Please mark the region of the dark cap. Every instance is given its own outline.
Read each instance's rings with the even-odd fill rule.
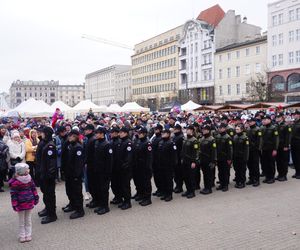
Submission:
[[[95,125],[89,124],[88,123],[84,129],[85,130],[90,130],[94,131],[95,127],[93,126]]]
[[[193,125],[189,125],[185,128],[188,129],[193,130],[194,132],[195,128]]]
[[[219,126],[219,128],[227,128],[227,124],[223,123],[222,122]]]
[[[74,129],[72,129],[69,134],[69,136],[74,135],[79,136],[80,134],[78,130]]]
[[[148,133],[147,128],[143,127],[145,126],[140,126],[140,127],[137,131],[138,133],[142,133],[147,134]]]
[[[300,115],[300,111],[298,110],[297,110],[292,114],[295,115]]]
[[[163,132],[161,133],[166,133],[170,134],[171,133],[169,129],[165,129],[161,131]]]
[[[154,129],[163,130],[163,126],[162,125],[158,123],[158,124],[155,125]]]
[[[271,121],[271,116],[267,114],[267,115],[264,116],[263,119],[270,119]]]
[[[173,116],[172,116],[168,119],[170,120],[172,120],[176,121],[177,119]]]
[[[211,130],[211,126],[207,125],[204,125],[202,128],[202,130],[209,130],[210,131]]]
[[[249,122],[256,122],[258,120],[256,118],[252,117],[251,117],[246,120]]]
[[[226,115],[222,115],[221,118],[221,120],[228,120],[228,117]]]
[[[95,134],[99,133],[104,134],[106,134],[106,129],[103,127],[99,126],[95,131]]]
[[[181,130],[182,128],[180,124],[176,124],[174,127],[174,129],[178,129]]]
[[[44,126],[40,125],[41,126],[38,126],[36,130],[39,132],[43,132]]]
[[[56,131],[58,133],[60,133],[66,131],[66,128],[63,126],[59,126]]]
[[[284,117],[284,114],[281,112],[276,115],[277,118]]]
[[[119,133],[120,131],[119,127],[115,126],[111,128],[110,131],[112,133],[116,132]]]
[[[122,127],[120,130],[120,132],[122,132],[129,133],[129,129],[126,127]]]
[[[42,130],[43,133],[47,136],[52,136],[54,132],[52,128],[47,126],[45,126]]]

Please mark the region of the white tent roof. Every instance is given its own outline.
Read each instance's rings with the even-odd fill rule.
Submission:
[[[124,112],[141,112],[141,111],[145,112],[149,112],[150,110],[149,108],[145,108],[139,105],[135,102],[130,102],[123,105],[125,106],[122,106],[121,111]]]
[[[189,101],[186,103],[182,105],[181,106],[181,110],[186,111],[192,111],[196,109],[197,108],[201,107],[201,105],[197,104],[190,100],[191,101]]]
[[[42,100],[38,100],[38,101],[32,98],[31,98],[26,101],[23,102],[18,106],[14,109],[11,111],[15,111],[17,112],[23,117],[45,117],[52,116],[53,113],[50,106],[43,101]]]
[[[68,111],[72,108],[63,102],[61,101],[57,101],[55,102],[51,105],[51,107],[53,112],[55,112],[56,108],[59,108],[62,112],[67,111]]]
[[[99,106],[95,104],[90,100],[86,100],[82,101],[72,108],[74,112],[88,112],[91,108],[93,112],[106,112],[107,108],[106,106]]]
[[[121,107],[117,104],[110,104],[107,110],[107,112],[115,113],[116,112],[121,112]]]

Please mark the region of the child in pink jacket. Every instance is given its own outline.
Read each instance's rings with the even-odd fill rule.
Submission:
[[[17,163],[15,166],[15,176],[10,179],[9,183],[11,196],[12,206],[14,211],[18,212],[19,220],[19,241],[22,243],[31,241],[32,237],[32,229],[31,214],[32,210],[39,200],[39,197],[34,183],[29,173],[29,166],[25,163]]]

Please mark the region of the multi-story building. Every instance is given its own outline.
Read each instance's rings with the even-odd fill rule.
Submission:
[[[9,97],[8,93],[4,92],[3,92],[1,93],[0,94],[0,109],[1,111],[5,111],[9,109]]]
[[[116,101],[119,105],[123,105],[128,102],[131,102],[132,98],[132,92],[131,87],[132,85],[131,68],[129,70],[116,74]]]
[[[215,57],[215,103],[221,104],[225,103],[247,101],[251,101],[250,96],[252,99],[251,87],[253,82],[263,79],[267,80],[266,71],[267,73],[267,35],[255,38],[254,40],[250,40],[240,43],[236,43],[216,50]]]
[[[59,85],[59,81],[31,81],[33,80],[27,81],[23,81],[17,80],[11,84],[10,91],[10,104],[12,109],[21,103],[21,102],[25,101],[30,98],[33,98],[37,100],[42,100],[46,102],[46,103],[50,105],[54,102],[59,100],[64,102],[67,104],[72,106],[83,100],[84,100],[84,85]]]
[[[132,99],[143,106],[147,106],[152,110],[157,110],[164,106],[165,104],[176,100],[178,96],[178,84],[179,80],[178,69],[178,42],[182,33],[183,26],[180,26],[156,36],[136,45],[134,49],[134,54],[132,57]]]
[[[281,93],[282,98],[289,102],[300,102],[300,0],[282,0],[268,4],[268,66],[269,72],[268,77],[272,90],[278,93]]]
[[[83,85],[58,85],[57,90],[57,99],[72,107],[79,103],[80,101],[85,100],[85,84],[81,84]]]
[[[85,78],[85,95],[86,99],[91,99],[95,104],[100,105],[108,105],[121,100],[117,98],[116,90],[117,88],[116,81],[116,76],[123,72],[128,72],[132,67],[128,65],[114,65],[109,67],[87,74]]]
[[[245,17],[242,22],[240,15],[235,15],[235,11],[229,10],[226,14],[218,4],[201,12],[196,20],[188,20],[184,26],[182,38],[180,41],[179,70],[179,91],[180,101],[184,102],[190,99],[201,104],[214,103],[214,92],[215,74],[214,55],[216,49],[223,48],[232,44],[237,45],[260,36],[261,28],[254,25],[248,24]]]

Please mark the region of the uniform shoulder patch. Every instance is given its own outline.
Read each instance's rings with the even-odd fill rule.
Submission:
[[[229,133],[232,137],[234,133],[232,131]]]
[[[49,156],[53,155],[53,151],[52,150],[48,150],[47,155],[48,153],[48,157]]]
[[[228,141],[229,145],[232,145],[232,141],[230,140]]]
[[[128,153],[129,152],[132,150],[131,146],[128,146],[127,149]],[[129,145],[129,144],[128,143],[128,145]]]
[[[198,143],[195,143],[194,145],[194,149],[198,149],[199,148]]]
[[[274,134],[275,135],[277,136],[278,135],[278,131],[275,131]]]
[[[152,151],[152,149],[151,145],[148,145],[148,151]]]
[[[108,152],[110,153],[108,154],[112,154],[113,152],[114,151],[110,148]]]
[[[292,132],[292,128],[289,127],[288,130],[290,132]]]
[[[247,139],[245,143],[247,144],[245,145],[249,145],[249,141]]]
[[[174,151],[175,150],[177,150],[177,148],[175,144],[173,146]]]
[[[216,143],[214,143],[212,144],[213,148],[216,148]]]
[[[262,132],[260,130],[258,133],[258,136],[262,136]]]
[[[79,150],[76,152],[77,156],[81,156],[82,155],[82,151]]]

